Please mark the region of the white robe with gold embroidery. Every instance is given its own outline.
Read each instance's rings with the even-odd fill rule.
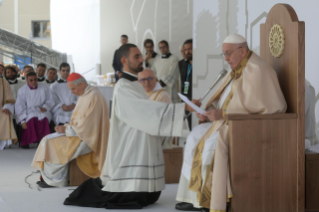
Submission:
[[[204,206],[197,202],[198,193],[193,191],[186,191],[193,185],[201,185],[200,192],[204,192],[209,191],[209,196],[205,196],[207,200],[203,200],[205,207],[210,208],[210,211],[219,212],[226,211],[226,202],[232,195],[229,178],[228,163],[228,125],[223,119],[217,121],[209,126],[208,124],[202,124],[198,126],[198,129],[194,128],[196,136],[191,133],[188,140],[193,140],[193,144],[186,150],[185,156],[194,155],[191,163],[184,158],[183,171],[176,200],[193,203],[195,207]],[[271,66],[256,54],[252,53],[246,65],[242,70],[238,78],[233,79],[231,73],[226,76],[224,81],[214,94],[207,104],[206,109],[212,106],[212,104],[219,101],[218,108],[225,108],[226,115],[235,113],[242,114],[268,114],[285,112],[286,108],[286,103],[284,97],[280,88],[276,73]],[[203,139],[204,145],[200,151],[202,151],[201,158],[195,160],[195,152]],[[196,177],[192,176],[194,168],[202,173]],[[193,163],[198,161],[199,159],[202,165],[200,169]],[[213,161],[212,171],[208,169]],[[228,97],[230,93],[233,94],[230,100]],[[206,148],[207,144],[212,148]],[[223,106],[225,102],[226,108]],[[211,154],[207,154],[211,150]]]

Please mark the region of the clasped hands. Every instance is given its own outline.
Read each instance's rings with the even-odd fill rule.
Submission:
[[[73,111],[75,107],[75,104],[72,104],[68,106],[64,105],[62,105],[62,109],[65,111]]]
[[[3,113],[7,115],[10,115],[12,113],[7,109],[3,109],[2,112]]]
[[[197,116],[200,122],[211,121],[215,121],[223,119],[222,109],[209,109],[203,114],[199,114],[201,113],[196,112],[196,116]],[[190,101],[199,107],[201,106],[201,104],[200,99],[196,100],[195,98],[194,100]],[[186,106],[185,110],[190,111],[188,112],[193,112],[194,110],[194,109],[190,107],[190,106],[186,104]]]
[[[55,131],[58,133],[65,133],[66,129],[66,127],[65,126],[61,126],[59,125],[55,127]]]

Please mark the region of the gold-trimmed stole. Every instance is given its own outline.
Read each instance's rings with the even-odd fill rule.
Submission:
[[[205,142],[211,135],[213,133],[218,130],[215,125],[219,122],[220,126],[217,126],[218,129],[224,122],[220,123],[219,121],[215,121],[211,127],[205,134],[197,146],[195,152],[193,160],[192,165],[191,175],[188,189],[192,191],[197,192],[197,201],[201,204],[199,205],[206,208],[210,208],[211,192],[211,186],[208,188],[204,186],[202,190],[202,175],[201,171],[202,167],[202,153],[204,148]],[[230,74],[231,78],[225,86],[226,88],[230,82],[234,79],[231,90],[222,106],[222,110],[224,119],[227,112],[227,108],[231,100],[236,89],[239,78],[242,76],[242,72],[253,52],[249,50],[245,57],[237,67]],[[209,172],[213,172],[214,156],[206,175],[205,180],[205,185],[207,185],[207,181],[209,178]],[[224,89],[220,90],[223,91]]]

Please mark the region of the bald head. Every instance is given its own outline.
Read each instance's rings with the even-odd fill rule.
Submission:
[[[144,88],[146,92],[151,92],[155,88],[157,81],[156,76],[153,70],[149,69],[144,69],[143,71],[138,74],[138,81]]]

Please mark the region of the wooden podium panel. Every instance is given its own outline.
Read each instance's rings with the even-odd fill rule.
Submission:
[[[319,211],[319,154],[306,154],[306,162],[305,166],[306,172],[305,178],[306,176],[306,192],[305,190],[306,196],[305,204],[306,208],[306,211]]]
[[[166,184],[179,183],[183,159],[183,148],[181,147],[177,147],[172,149],[167,149],[163,151],[164,155],[165,165],[165,182]]]
[[[69,169],[70,177],[70,182],[69,186],[78,186],[82,184],[85,181],[89,179],[90,179],[90,177],[84,174],[79,168],[77,164],[75,159],[70,162],[70,171]]]

